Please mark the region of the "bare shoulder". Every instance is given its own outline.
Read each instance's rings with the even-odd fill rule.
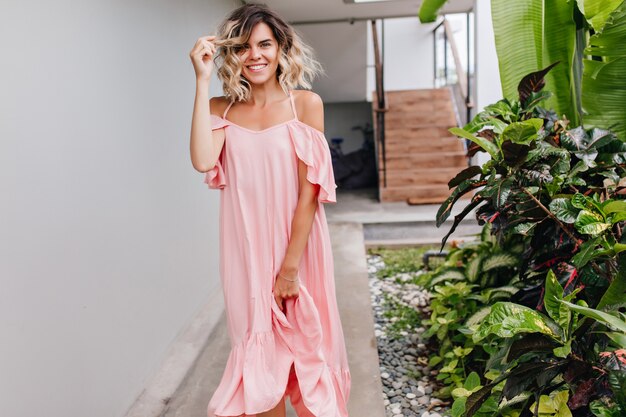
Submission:
[[[212,97],[210,100],[210,105],[209,103],[211,115],[212,114],[221,117],[226,109],[227,105],[228,107],[229,101],[224,96],[221,96],[217,97]]]
[[[320,96],[314,92],[306,90],[296,90],[294,93],[294,99],[296,104],[296,108],[300,121],[322,132],[324,131],[324,111],[323,102]]]
[[[310,110],[315,110],[321,108],[323,111],[323,102],[320,96],[316,93],[312,91],[308,90],[293,90],[294,97],[296,104],[298,110],[303,109],[303,111]]]

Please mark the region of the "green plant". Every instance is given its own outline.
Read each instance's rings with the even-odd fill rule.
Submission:
[[[529,306],[538,306],[541,285],[549,268],[554,267],[559,279],[570,292],[578,283],[588,287],[585,295],[590,305],[595,305],[608,285],[615,268],[614,256],[624,248],[621,242],[626,203],[619,200],[620,184],[626,162],[626,145],[609,131],[598,129],[569,128],[567,120],[556,118],[554,113],[541,108],[538,104],[551,94],[543,91],[543,78],[552,67],[527,75],[519,84],[519,101],[502,100],[492,106],[488,106],[463,128],[450,129],[453,133],[473,141],[479,150],[488,151],[493,158],[482,167],[470,167],[460,172],[449,184],[453,191],[437,213],[437,224],[441,225],[448,217],[456,201],[463,195],[471,191],[475,192],[469,205],[455,217],[452,228],[442,243],[469,212],[476,209],[478,221],[491,223],[500,243],[514,235],[522,236],[525,248],[520,269],[520,278],[529,285],[514,300]],[[572,260],[573,253],[579,255]]]
[[[518,271],[520,264],[519,258],[523,251],[522,240],[517,236],[512,236],[507,242],[498,242],[491,232],[493,227],[490,223],[486,223],[481,231],[478,240],[463,242],[450,250],[444,262],[432,272],[420,276],[417,283],[430,289],[439,284],[450,281],[463,281],[475,285],[479,288],[484,289],[510,285],[518,280]],[[500,295],[495,293],[491,296]]]
[[[567,415],[572,409],[581,414],[620,409],[623,396],[618,392],[623,370],[608,365],[603,355],[616,355],[624,341],[622,308],[626,294],[626,247],[622,231],[626,217],[626,202],[622,198],[626,159],[626,144],[609,131],[600,129],[570,128],[568,121],[538,106],[550,94],[543,91],[543,77],[551,70],[551,66],[527,76],[519,83],[519,101],[504,100],[487,107],[462,129],[450,129],[456,134],[473,142],[476,150],[488,152],[493,158],[482,167],[469,167],[450,181],[451,195],[438,212],[438,225],[445,221],[458,198],[470,191],[474,192],[471,202],[454,220],[451,231],[474,208],[479,222],[491,225],[495,242],[502,245],[516,238],[523,244],[518,271],[523,287],[507,301],[500,301],[476,311],[474,317],[456,331],[472,339],[464,345],[474,347],[463,366],[485,378],[478,386],[452,391],[455,401],[453,408],[458,415],[487,415],[495,409],[501,414]],[[467,296],[469,308],[475,308],[478,302],[491,303],[488,298],[480,298],[482,288],[472,287]],[[451,388],[465,387],[466,380],[450,380]],[[465,257],[459,271],[469,267],[471,259]],[[480,346],[485,354],[478,356],[476,346]],[[452,355],[449,349],[437,356]]]
[[[555,109],[558,115],[565,115],[575,125],[584,124],[588,127],[610,127],[622,140],[626,140],[626,86],[623,80],[626,69],[626,2],[622,0],[566,0],[556,1],[534,0],[502,1],[491,0],[491,11],[503,93],[508,100],[516,97],[518,80],[524,75],[559,60],[562,64],[547,76],[548,89],[557,93],[546,103],[548,107]],[[447,2],[440,0],[424,0],[419,13],[422,22],[435,21],[438,10]]]
[[[439,397],[449,397],[451,388],[463,386],[465,379],[473,370],[482,369],[487,356],[482,346],[476,347],[466,329],[485,314],[485,309],[489,304],[499,300],[508,300],[518,289],[519,281],[517,271],[520,263],[519,256],[523,249],[518,236],[513,236],[511,240],[499,243],[491,233],[491,224],[487,223],[483,227],[478,240],[465,242],[451,249],[442,265],[432,272],[420,275],[417,283],[423,285],[431,291],[432,295],[430,305],[431,315],[422,322],[426,329],[424,338],[437,340],[438,353],[430,358],[429,366],[439,367],[437,378],[447,386],[438,392]]]
[[[582,408],[605,410],[609,403],[613,410],[623,410],[624,391],[622,385],[626,379],[626,357],[623,364],[620,358],[624,349],[620,347],[626,332],[626,316],[618,311],[600,311],[586,307],[583,300],[575,300],[577,291],[566,294],[551,271],[547,277],[545,286],[546,290],[543,302],[546,314],[517,304],[502,302],[491,307],[489,313],[480,323],[472,327],[474,342],[494,345],[488,367],[491,382],[481,385],[472,384],[472,390],[454,390],[455,402],[453,409],[456,416],[482,415],[496,404],[499,412],[515,413],[514,405],[519,410],[528,410],[543,415],[571,415],[570,409],[574,410]],[[594,319],[591,331],[587,331],[590,324],[585,322],[585,316]],[[607,351],[603,350],[612,344],[621,348]],[[607,326],[612,332],[595,330]],[[626,259],[622,259],[620,264],[626,266]],[[624,281],[625,271],[618,279]]]

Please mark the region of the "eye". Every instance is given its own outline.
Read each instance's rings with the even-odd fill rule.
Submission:
[[[269,47],[271,46],[271,42],[263,42],[261,45],[261,47]]]
[[[247,44],[243,45],[238,45],[233,47],[233,49],[236,54],[240,54],[243,53],[249,49],[249,45]]]

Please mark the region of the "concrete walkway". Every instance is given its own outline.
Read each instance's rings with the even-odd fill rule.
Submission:
[[[385,246],[390,247],[421,245],[439,245],[451,227],[455,216],[463,210],[469,202],[466,198],[457,201],[447,221],[440,227],[436,228],[436,215],[440,205],[432,204],[411,206],[403,202],[391,202],[379,203],[376,198],[377,190],[372,189],[338,192],[338,203],[333,205],[327,205],[326,212],[329,223],[346,221],[357,222],[363,224],[365,243],[367,247]],[[449,240],[457,239],[462,240],[473,239],[475,234],[479,233],[481,229],[477,224],[475,218],[475,213],[471,211],[459,225]]]

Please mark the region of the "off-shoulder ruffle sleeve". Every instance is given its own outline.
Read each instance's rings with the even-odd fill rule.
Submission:
[[[222,189],[226,184],[226,178],[223,166],[223,163],[222,159],[224,154],[224,147],[222,147],[222,151],[219,156],[214,167],[205,173],[205,177],[204,181],[208,186],[209,188],[216,189]],[[212,114],[211,116],[212,130],[221,129],[228,125],[228,121],[222,118]]]
[[[312,183],[320,185],[318,200],[323,203],[336,203],[336,187],[329,146],[323,133],[301,122],[288,124],[290,136],[294,146],[298,158],[304,162],[307,166],[307,180]]]

